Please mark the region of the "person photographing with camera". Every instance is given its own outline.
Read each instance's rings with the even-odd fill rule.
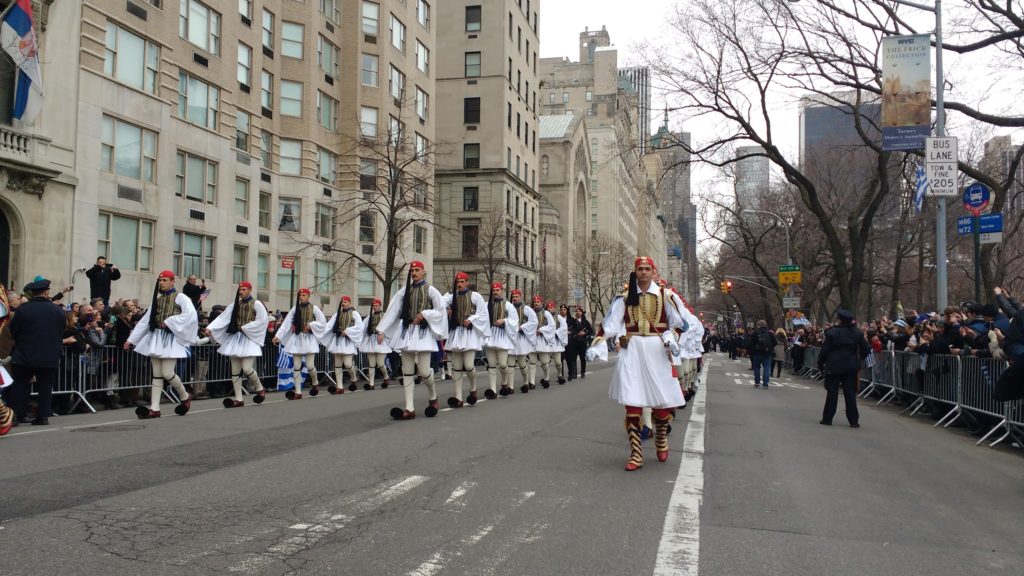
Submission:
[[[120,270],[113,264],[108,262],[104,256],[100,256],[93,267],[86,271],[86,275],[89,279],[90,283],[90,299],[97,298],[101,298],[105,305],[109,305],[112,281],[120,280],[121,274]]]

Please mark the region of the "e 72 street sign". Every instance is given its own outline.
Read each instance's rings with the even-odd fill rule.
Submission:
[[[801,284],[802,278],[801,269],[799,265],[780,265],[778,269],[778,283],[781,285]]]
[[[957,139],[953,137],[925,138],[925,170],[929,188],[928,194],[932,196],[951,197],[958,196],[958,158]]]

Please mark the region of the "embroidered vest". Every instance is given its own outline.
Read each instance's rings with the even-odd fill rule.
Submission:
[[[170,317],[181,313],[181,307],[175,303],[176,292],[173,291],[167,294],[160,294],[157,298],[156,310],[154,310],[156,321],[158,325],[165,322]]]
[[[524,315],[524,311],[525,307],[524,303],[520,302],[519,304],[513,304],[520,320],[519,327],[519,332],[523,332],[523,325],[527,322]]]
[[[497,321],[506,319],[506,311],[504,299],[492,299],[492,308],[490,320],[491,326],[495,325]]]
[[[429,295],[429,285],[425,282],[418,285],[413,285],[408,288],[409,292],[410,304],[408,315],[403,319],[406,324],[411,324],[417,314],[431,307]]]
[[[467,290],[453,295],[451,321],[454,327],[461,327],[466,319],[475,313],[475,307],[472,303],[471,292]]]
[[[342,309],[335,324],[335,329],[337,333],[340,333],[353,325],[352,308]]]
[[[656,294],[646,293],[641,294],[639,305],[635,306],[626,306],[624,317],[627,334],[633,334],[642,336],[657,335],[668,328],[665,306],[665,299],[663,289]]]
[[[543,327],[547,325],[547,322],[545,312],[543,309],[539,310],[539,311],[535,309],[536,314],[538,319],[537,326],[538,330]]]
[[[376,332],[376,328],[384,312],[380,311],[381,312],[371,312],[369,319],[367,323],[367,334],[372,334]]]
[[[239,327],[243,326],[248,323],[254,321],[256,317],[255,303],[255,299],[251,297],[238,302],[238,323]]]
[[[296,333],[302,333],[305,327],[314,320],[313,307],[309,302],[304,304],[299,304],[295,312],[299,319],[298,325],[292,325]]]

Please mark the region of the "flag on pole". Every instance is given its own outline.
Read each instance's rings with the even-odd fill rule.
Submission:
[[[201,292],[199,299],[199,302],[205,302],[209,296],[211,292],[211,289],[207,288]]]
[[[43,87],[39,63],[37,41],[34,30],[31,6],[31,0],[16,0],[4,16],[0,28],[0,46],[12,59],[18,70],[17,74],[13,112],[13,117],[26,124],[32,123],[42,107],[43,95]]]
[[[925,173],[925,169],[921,166],[916,167],[916,188],[913,202],[917,213],[920,214],[922,210],[923,201],[928,185],[928,181]]]

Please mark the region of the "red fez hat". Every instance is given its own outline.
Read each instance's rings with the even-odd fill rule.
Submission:
[[[456,281],[457,280],[469,280],[469,276],[467,273],[463,272],[458,272],[455,276]]]
[[[163,270],[163,271],[159,273],[158,278],[168,278],[173,280],[175,277],[173,271],[169,270]]]
[[[522,296],[522,291],[518,289],[513,289],[511,293],[512,297],[513,296],[517,295]]]
[[[657,268],[654,262],[650,257],[646,256],[640,256],[635,259],[634,268],[635,268],[641,265],[648,265],[655,269]]]
[[[557,307],[556,302],[552,300],[549,300],[546,305],[548,309],[553,309]]]
[[[344,295],[340,297],[342,302],[347,301],[351,302],[351,297],[347,296],[348,295]]]
[[[494,282],[491,287],[493,288],[491,289],[503,289],[503,284],[500,282]]]
[[[382,303],[381,299],[377,298],[374,298],[372,302],[373,305],[382,305]]]
[[[299,296],[303,294],[307,295],[307,296],[311,294],[311,292],[309,288],[300,288],[298,291]]]
[[[239,288],[244,287],[250,290],[252,290],[252,286],[251,282],[247,281],[243,281],[239,283]]]
[[[410,269],[415,268],[425,269],[425,268],[424,264],[420,261],[412,261],[409,266],[410,266]]]
[[[532,299],[533,303],[543,303],[543,299],[542,296],[538,295],[534,295]]]

